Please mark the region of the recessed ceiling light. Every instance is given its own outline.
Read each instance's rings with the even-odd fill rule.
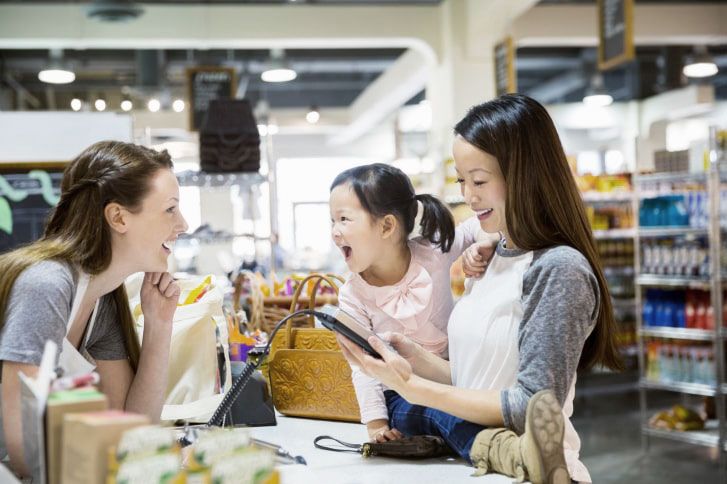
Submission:
[[[319,121],[320,117],[320,113],[316,107],[312,107],[308,113],[306,114],[306,118],[307,122],[311,124],[315,124]]]
[[[101,99],[97,99],[94,103],[94,105],[97,111],[104,111],[106,108],[106,104],[105,100]]]
[[[70,105],[71,109],[74,111],[79,111],[82,107],[82,102],[79,98],[75,98],[71,100]]]
[[[161,109],[161,104],[159,100],[155,98],[151,98],[148,102],[147,106],[150,112],[157,112]]]
[[[181,99],[177,99],[173,102],[172,106],[173,110],[178,113],[184,111],[185,107],[185,102]]]
[[[120,104],[121,109],[126,112],[127,112],[133,109],[133,104],[130,100],[126,99],[128,100],[123,100]]]

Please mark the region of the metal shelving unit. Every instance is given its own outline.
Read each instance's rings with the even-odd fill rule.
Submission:
[[[711,286],[711,279],[698,277],[660,275],[650,274],[639,274],[636,279],[636,284],[640,286],[674,287],[685,288],[709,290]]]
[[[646,337],[650,337],[666,339],[688,340],[695,341],[711,341],[715,339],[716,335],[714,330],[708,330],[684,328],[660,327],[648,327],[640,330],[639,335]],[[723,334],[722,339],[726,338],[727,334]]]
[[[669,237],[689,235],[698,236],[707,236],[709,232],[707,228],[681,227],[667,227],[661,228],[643,227],[639,229],[639,234],[641,238],[660,237]]]
[[[637,333],[639,348],[639,365],[640,371],[639,394],[642,428],[642,446],[647,451],[650,438],[662,438],[695,445],[719,448],[720,473],[723,479],[727,476],[727,430],[725,400],[726,395],[724,341],[727,336],[722,319],[722,294],[725,280],[720,255],[722,233],[724,229],[720,228],[720,188],[725,179],[725,168],[721,168],[727,161],[718,157],[718,150],[713,146],[710,155],[711,164],[708,173],[671,173],[634,176],[634,187],[636,194],[633,207],[637,226],[635,240],[635,255],[637,314]],[[654,380],[646,378],[645,338],[659,338],[681,340],[708,341],[713,343],[716,379],[713,384],[705,384]],[[664,327],[644,327],[642,313],[642,290],[646,287],[666,287],[709,290],[714,316],[714,330],[704,330]],[[659,186],[658,192],[663,193],[671,183],[684,184],[701,184],[708,194],[709,212],[709,223],[707,228],[678,227],[638,228],[640,200],[654,194],[652,190],[640,190],[645,186]],[[709,243],[710,277],[692,277],[646,274],[641,274],[641,240],[656,237],[674,237],[679,236],[706,236]],[[710,421],[705,431],[673,431],[650,428],[648,424],[648,414],[647,397],[650,390],[670,391],[682,394],[715,397],[716,420]]]

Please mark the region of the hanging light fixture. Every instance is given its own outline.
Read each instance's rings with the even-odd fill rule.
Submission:
[[[693,78],[703,78],[712,76],[718,73],[718,68],[713,59],[708,52],[705,45],[695,46],[694,54],[687,61],[687,62],[683,68],[683,74],[688,77]]]
[[[281,49],[271,49],[271,58],[267,66],[266,70],[262,72],[261,79],[265,82],[275,83],[293,81],[297,76],[296,71],[290,68],[286,62],[284,56],[284,51]]]
[[[80,111],[83,105],[82,101],[78,98],[73,98],[70,103],[70,106],[73,111]]]
[[[592,77],[590,86],[586,91],[585,95],[582,101],[584,104],[590,107],[605,107],[611,105],[613,102],[613,98],[604,87],[603,78],[599,72]]]
[[[63,55],[61,49],[50,49],[50,58],[48,66],[38,73],[38,79],[43,82],[53,84],[65,84],[72,83],[75,79],[75,73],[66,66],[62,59]]]

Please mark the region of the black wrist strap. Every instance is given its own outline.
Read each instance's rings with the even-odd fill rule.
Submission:
[[[347,443],[327,435],[323,435],[315,438],[314,441],[314,446],[319,449],[331,451],[340,452],[362,453],[362,445],[356,444]],[[318,443],[323,440],[330,440],[335,442],[339,444],[344,447],[329,447]]]

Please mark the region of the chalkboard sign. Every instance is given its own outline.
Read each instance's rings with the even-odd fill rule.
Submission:
[[[599,33],[598,66],[600,70],[609,69],[628,61],[633,60],[635,54],[633,38],[633,0],[598,0],[598,21]]]
[[[216,99],[233,98],[235,89],[235,72],[233,68],[221,67],[196,67],[187,69],[187,75],[190,110],[189,108],[190,123],[190,129],[194,131],[198,130],[202,123],[206,114],[210,101]]]
[[[0,167],[0,254],[36,240],[42,236],[48,216],[51,210],[57,203],[60,192],[60,186],[64,164],[60,163],[47,164],[21,163],[6,164],[2,163]]]
[[[512,38],[508,37],[500,43],[496,45],[494,49],[495,65],[495,84],[497,97],[503,94],[517,92],[514,61],[514,50]]]

